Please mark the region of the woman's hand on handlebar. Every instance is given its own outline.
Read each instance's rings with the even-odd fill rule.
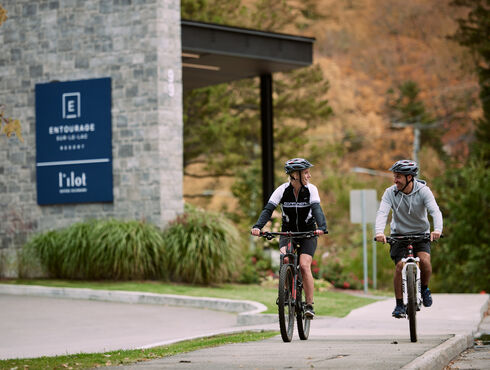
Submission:
[[[260,229],[256,228],[252,228],[251,230],[251,234],[255,236],[260,236]]]
[[[324,231],[320,229],[316,229],[314,232],[315,235],[323,235],[324,233]]]

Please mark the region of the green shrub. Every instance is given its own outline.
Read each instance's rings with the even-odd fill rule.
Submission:
[[[204,284],[217,283],[229,280],[236,271],[237,263],[241,258],[239,245],[240,241],[236,228],[228,221],[220,215],[187,206],[185,213],[169,225],[163,235],[166,252],[166,258],[165,265],[172,280],[190,283]]]
[[[111,279],[115,280],[148,279],[161,278],[164,271],[161,267],[163,263],[163,239],[160,231],[154,226],[142,221],[95,220],[77,223],[67,228],[56,231],[50,231],[36,236],[25,245],[22,252],[22,266],[35,265],[35,259],[39,261],[44,270],[53,278],[82,279]],[[19,273],[24,276],[28,274],[25,267]]]
[[[265,253],[263,247],[259,244],[257,244],[254,249],[246,254],[244,261],[243,268],[241,274],[239,278],[239,282],[245,284],[257,284],[265,279],[270,276],[272,277],[277,276],[276,269],[272,266],[272,262],[270,257]]]
[[[431,281],[435,291],[457,293],[455,292],[476,293],[489,290],[490,262],[490,230],[488,226],[490,197],[490,172],[485,161],[472,160],[468,162],[464,167],[451,170],[435,182],[439,203],[444,219],[444,238],[432,247],[432,259],[434,275]]]

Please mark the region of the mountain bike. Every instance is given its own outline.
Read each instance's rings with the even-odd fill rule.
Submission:
[[[297,252],[297,245],[294,239],[305,238],[311,238],[316,236],[312,230],[305,232],[261,232],[260,236],[270,240],[278,236],[284,236],[288,238],[288,243],[286,247],[286,253],[280,256],[278,296],[277,301],[281,336],[284,342],[290,342],[293,336],[295,315],[297,323],[298,333],[301,340],[307,340],[309,335],[311,319],[307,318],[305,314],[305,310],[306,302],[299,262],[299,256]],[[286,257],[288,259],[288,263],[283,262]]]
[[[417,242],[426,242],[430,241],[430,234],[421,234],[419,235],[409,235],[391,236],[386,238],[387,242],[392,246],[401,243],[406,246],[406,257],[401,259],[403,264],[402,275],[402,282],[403,302],[405,306],[409,323],[410,336],[411,342],[417,342],[416,312],[420,310],[422,304],[421,287],[421,275],[419,265],[420,257],[415,257],[413,251],[413,244]]]

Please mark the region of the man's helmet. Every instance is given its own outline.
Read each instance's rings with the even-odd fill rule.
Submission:
[[[305,159],[301,158],[295,158],[288,160],[285,164],[285,170],[286,174],[289,174],[295,171],[300,171],[314,166],[310,162]]]
[[[389,168],[390,171],[407,175],[417,176],[419,168],[418,169],[418,165],[415,161],[409,160],[399,160]]]

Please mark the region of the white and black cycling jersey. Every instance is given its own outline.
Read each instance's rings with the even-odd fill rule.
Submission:
[[[317,187],[310,183],[300,189],[298,197],[295,196],[293,187],[289,182],[281,185],[274,191],[270,198],[259,219],[254,227],[261,229],[267,222],[270,218],[274,209],[280,204],[282,211],[282,231],[305,231],[314,230],[318,228],[326,231],[326,223],[325,218],[320,206],[320,199]]]

